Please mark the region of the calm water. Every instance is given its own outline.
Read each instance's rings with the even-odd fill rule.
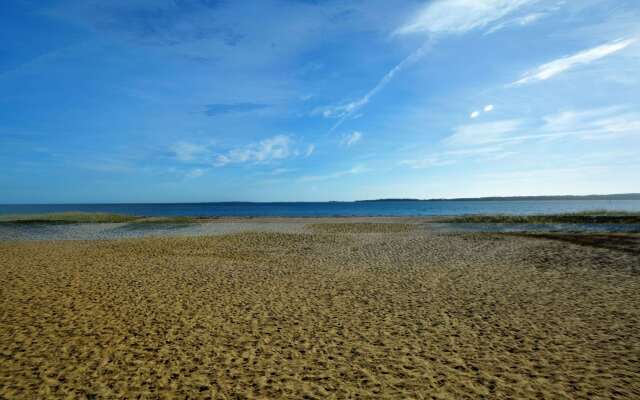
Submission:
[[[574,212],[593,210],[633,211],[640,212],[640,200],[563,200],[509,201],[446,201],[374,202],[332,202],[300,203],[194,203],[172,204],[77,204],[55,205],[0,205],[0,214],[57,212],[70,211],[103,212],[147,216],[306,216],[422,216],[480,214],[486,213],[497,214],[540,214]]]

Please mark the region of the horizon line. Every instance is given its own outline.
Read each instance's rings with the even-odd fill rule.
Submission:
[[[170,205],[193,204],[251,204],[298,203],[347,203],[370,202],[390,202],[395,201],[402,202],[417,201],[481,201],[494,200],[498,201],[503,200],[549,200],[553,199],[558,200],[578,200],[581,198],[607,198],[623,196],[638,197],[627,199],[609,199],[612,200],[640,200],[640,192],[633,192],[629,193],[590,194],[584,195],[533,195],[499,196],[463,197],[443,198],[386,198],[370,199],[348,200],[303,201],[245,201],[241,200],[223,201],[170,202],[86,202],[50,203],[0,203],[0,206],[21,206],[54,205],[68,206],[77,205]]]

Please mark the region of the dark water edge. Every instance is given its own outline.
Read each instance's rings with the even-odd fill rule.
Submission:
[[[510,223],[429,223],[430,228],[436,231],[441,232],[461,233],[470,232],[503,233],[640,233],[640,224],[587,224],[565,223],[514,224]]]
[[[640,212],[640,200],[515,200],[477,201],[463,200],[358,202],[331,202],[227,203],[117,204],[0,205],[0,214],[42,213],[75,211],[90,212],[101,212],[142,216],[181,216],[222,217],[226,216],[249,217],[321,217],[344,216],[447,216],[474,214],[500,214],[523,215],[568,213],[597,210]]]

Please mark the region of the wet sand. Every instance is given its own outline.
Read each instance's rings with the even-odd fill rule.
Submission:
[[[551,399],[640,399],[640,274],[633,268],[640,265],[638,253],[548,238],[481,233],[439,233],[408,220],[326,220],[304,222],[304,231],[275,230],[194,237],[167,237],[90,241],[0,241],[0,398],[286,398]]]

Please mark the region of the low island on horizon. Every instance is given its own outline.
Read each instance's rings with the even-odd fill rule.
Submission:
[[[552,195],[530,196],[498,196],[476,197],[446,198],[431,198],[427,199],[411,198],[388,198],[361,200],[355,202],[402,202],[425,201],[534,201],[538,200],[542,201],[555,200],[640,200],[640,193],[621,193],[619,194],[601,194],[579,195]]]

